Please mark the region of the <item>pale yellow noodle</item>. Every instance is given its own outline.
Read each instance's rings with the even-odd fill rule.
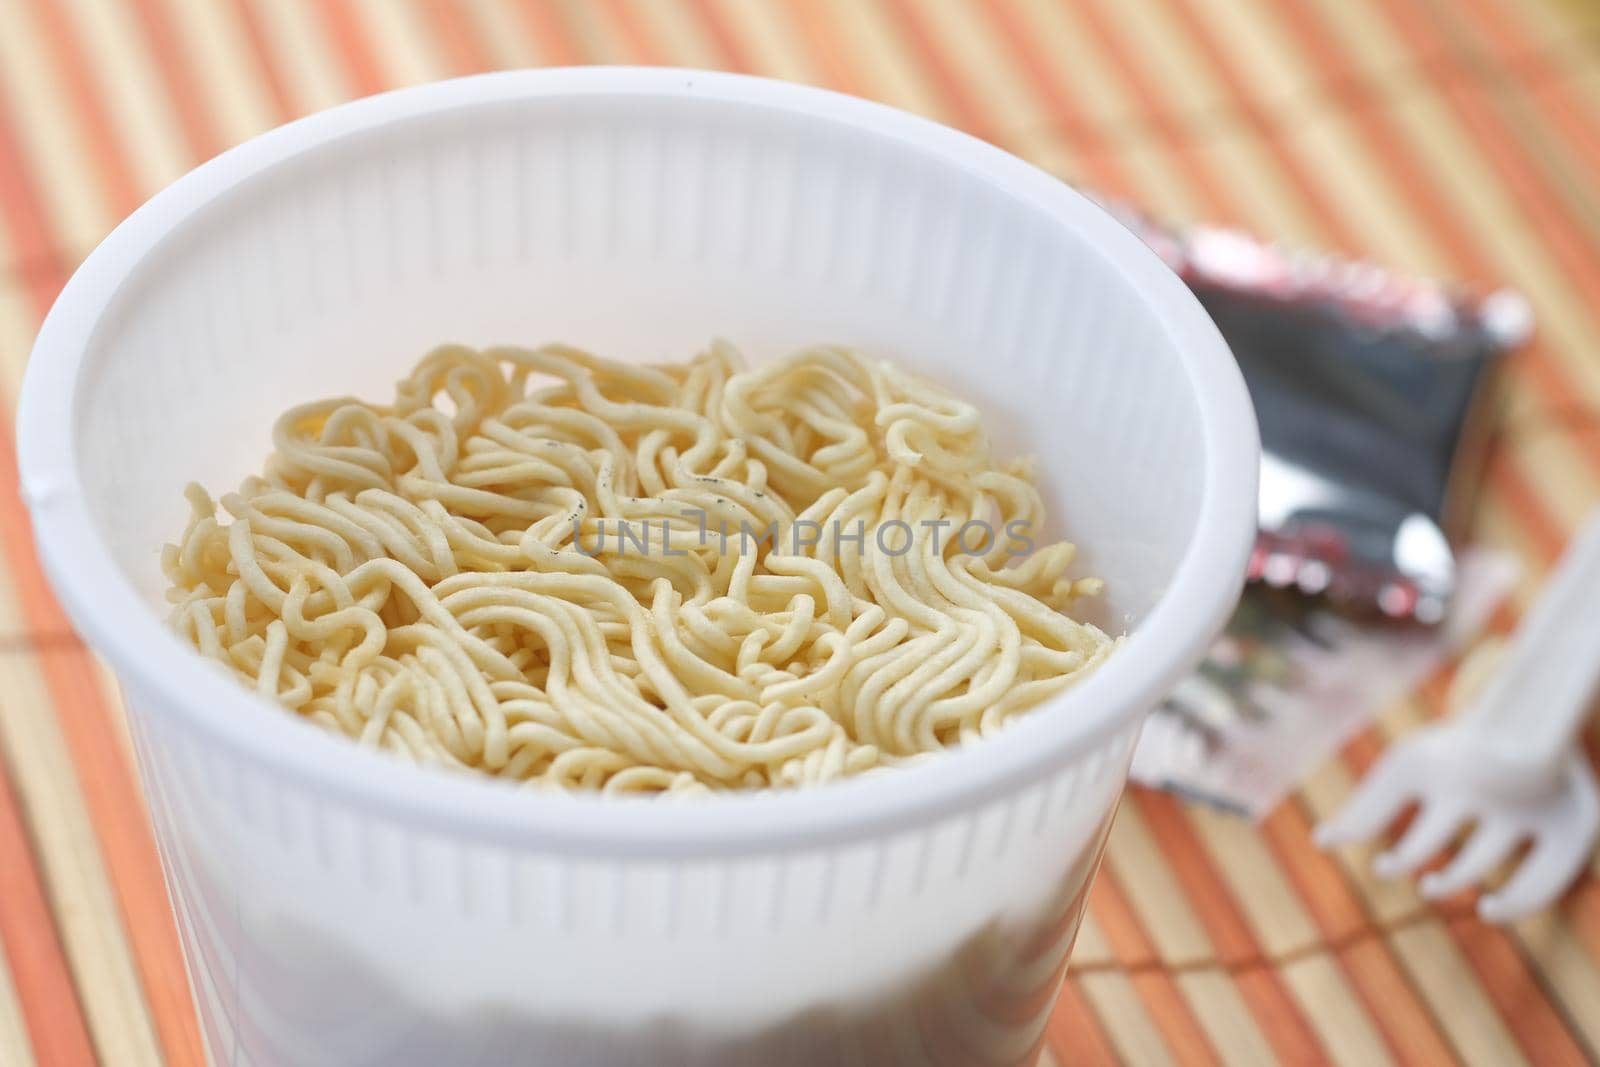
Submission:
[[[683,365],[644,366],[608,361],[567,346],[434,349],[399,383],[389,406],[342,397],[300,405],[278,419],[265,469],[217,503],[197,485],[186,490],[192,516],[181,540],[163,553],[177,631],[256,691],[361,744],[430,765],[469,769],[546,787],[676,795],[735,788],[805,786],[901,763],[990,733],[1094,669],[1116,642],[1064,612],[1099,581],[1068,576],[1075,549],[1064,541],[1017,554],[1045,517],[1029,462],[995,463],[977,409],[944,390],[844,347],[813,347],[751,371],[724,342]]]

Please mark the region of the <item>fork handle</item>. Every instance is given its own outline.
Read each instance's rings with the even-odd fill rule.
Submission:
[[[1496,763],[1529,775],[1551,776],[1558,773],[1586,714],[1600,678],[1600,509],[1595,510],[1567,549],[1539,597],[1519,627],[1499,667],[1475,701],[1463,713],[1463,720],[1480,729],[1491,744]]]

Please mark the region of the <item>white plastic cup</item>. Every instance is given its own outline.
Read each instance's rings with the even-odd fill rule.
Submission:
[[[360,100],[268,133],[198,168],[134,213],[78,270],[42,328],[19,412],[22,473],[45,567],[76,624],[119,674],[212,1063],[268,1067],[549,1064],[1029,1062],[1036,1053],[1143,714],[1197,659],[1232,607],[1254,527],[1257,436],[1246,391],[1221,337],[1179,280],[1095,205],[1042,172],[963,134],[858,99],[764,80],[692,71],[588,68],[484,75]],[[165,630],[158,548],[182,530],[186,481],[227,489],[261,464],[274,415],[304,399],[348,392],[383,399],[392,381],[432,344],[567,341],[625,359],[680,360],[722,335],[758,361],[815,341],[847,343],[921,371],[981,403],[1003,453],[1035,452],[1059,529],[1082,546],[1082,571],[1108,580],[1102,623],[1130,636],[1099,672],[991,740],[906,770],[809,791],[672,802],[544,795],[414,768],[335,738],[249,694]]]

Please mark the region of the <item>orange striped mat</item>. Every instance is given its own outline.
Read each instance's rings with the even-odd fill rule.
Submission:
[[[1540,340],[1515,360],[1502,432],[1476,516],[1476,537],[1523,555],[1528,577],[1495,625],[1509,628],[1600,486],[1600,10],[1557,0],[9,0],[0,0],[0,412],[9,420],[34,330],[73,265],[142,198],[217,150],[294,116],[383,88],[489,68],[594,62],[679,64],[755,71],[872,96],[965,128],[1053,171],[1181,220],[1215,220],[1413,270],[1523,288],[1539,312]],[[1436,907],[1367,875],[1364,854],[1320,855],[1307,835],[1389,740],[1440,712],[1443,676],[1386,713],[1258,828],[1137,790],[1122,809],[1043,1059],[1054,1064],[1577,1064],[1600,1059],[1600,867],[1554,912],[1503,930],[1478,924],[1465,897]],[[19,500],[9,421],[0,435],[0,1065],[196,1066],[203,1062],[178,949],[109,681],[73,635],[41,579]]]

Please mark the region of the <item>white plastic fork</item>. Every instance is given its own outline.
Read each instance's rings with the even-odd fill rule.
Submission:
[[[1482,880],[1525,841],[1530,850],[1502,887],[1479,898],[1478,915],[1489,922],[1507,922],[1540,910],[1558,897],[1586,865],[1600,824],[1600,791],[1582,748],[1574,744],[1600,679],[1600,511],[1594,512],[1568,550],[1482,691],[1449,721],[1422,730],[1387,750],[1338,814],[1317,828],[1315,841],[1324,848],[1374,837],[1414,801],[1419,811],[1398,841],[1374,860],[1374,870],[1382,877],[1398,877],[1413,872],[1472,824],[1453,860],[1419,879],[1419,892],[1431,899],[1452,894]]]

